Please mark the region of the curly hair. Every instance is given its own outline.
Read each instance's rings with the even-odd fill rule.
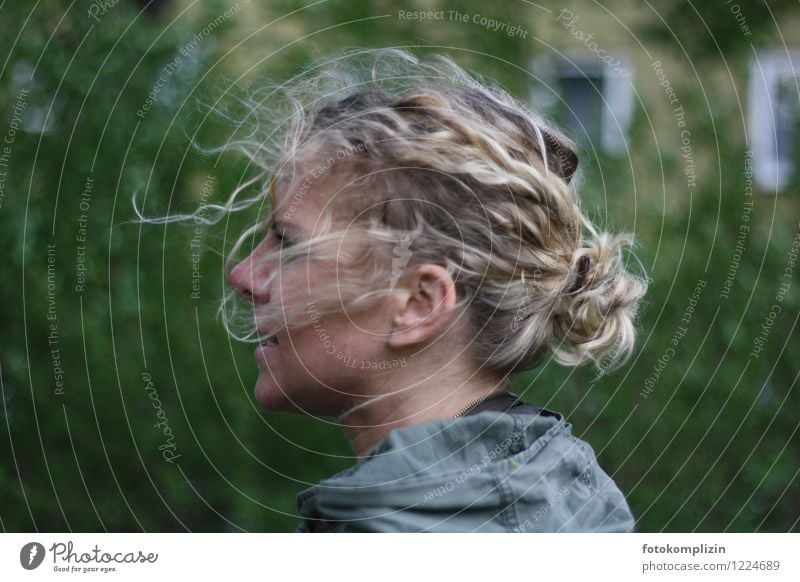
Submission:
[[[562,365],[575,366],[592,361],[602,373],[622,365],[634,351],[637,310],[647,287],[646,278],[628,272],[622,251],[634,245],[633,235],[600,232],[582,211],[573,178],[579,165],[575,145],[553,125],[492,84],[469,75],[449,59],[438,55],[422,61],[402,50],[348,51],[316,64],[288,82],[245,98],[247,135],[218,148],[244,153],[260,171],[255,181],[264,184],[257,197],[237,202],[238,190],[219,210],[221,214],[267,203],[271,215],[281,212],[286,219],[302,204],[312,183],[333,175],[347,177],[347,186],[328,194],[324,210],[329,217],[344,216],[350,221],[346,229],[334,229],[332,217],[308,242],[277,251],[282,266],[301,256],[338,264],[337,289],[314,289],[320,299],[315,309],[339,310],[393,293],[400,273],[422,263],[440,263],[451,275],[473,336],[468,348],[480,365],[504,375],[533,368],[549,354]],[[273,325],[308,325],[308,318],[301,307],[273,316]],[[265,227],[261,221],[240,236],[229,257],[232,262],[248,239]],[[356,253],[343,253],[345,239],[368,241]],[[234,301],[234,292],[225,297],[225,306]],[[241,311],[222,309],[228,316]]]

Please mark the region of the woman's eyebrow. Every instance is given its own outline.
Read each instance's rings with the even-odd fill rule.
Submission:
[[[270,228],[276,232],[280,232],[283,233],[284,231],[292,233],[297,233],[299,230],[297,226],[292,223],[286,222],[273,218],[270,222]]]

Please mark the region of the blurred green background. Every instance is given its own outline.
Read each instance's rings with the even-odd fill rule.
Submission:
[[[644,4],[626,0],[493,4],[475,1],[359,2],[105,1],[44,0],[0,3],[0,244],[4,251],[1,289],[0,527],[4,531],[291,531],[296,525],[294,497],[300,490],[354,463],[341,431],[327,421],[261,412],[251,396],[256,371],[250,346],[231,342],[214,315],[223,286],[221,257],[247,216],[195,232],[194,225],[142,226],[131,223],[134,192],[150,215],[193,211],[202,200],[219,201],[252,172],[240,158],[201,155],[189,142],[216,143],[232,130],[207,118],[204,106],[233,84],[244,87],[293,74],[313,59],[344,47],[407,46],[419,54],[439,52],[490,78],[566,127],[582,147],[581,197],[593,218],[608,228],[636,232],[641,261],[652,281],[642,318],[639,351],[627,367],[608,376],[550,365],[514,379],[527,400],[563,412],[628,497],[640,531],[798,531],[800,508],[798,413],[800,265],[792,263],[792,244],[800,234],[797,73],[782,61],[800,65],[800,15],[795,1]],[[418,20],[399,11],[442,10],[443,18]],[[689,322],[683,321],[698,282],[705,283]],[[763,177],[748,196],[750,163]]]

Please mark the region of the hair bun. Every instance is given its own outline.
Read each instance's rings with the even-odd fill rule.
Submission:
[[[554,341],[551,347],[557,362],[574,366],[592,361],[602,373],[617,368],[629,358],[634,348],[635,324],[640,300],[646,292],[647,284],[645,280],[627,271],[623,258],[623,249],[634,245],[633,234],[616,235],[605,232],[597,233],[576,252],[582,253],[578,260],[574,282],[558,303],[552,318]]]
[[[584,286],[586,277],[587,274],[592,265],[591,258],[585,254],[578,259],[577,275],[576,279],[572,286],[567,293],[568,295],[572,295],[582,290]]]

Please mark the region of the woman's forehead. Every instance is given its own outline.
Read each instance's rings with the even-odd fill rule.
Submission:
[[[322,212],[340,214],[334,209],[339,209],[346,196],[346,191],[353,180],[353,174],[341,164],[331,163],[329,159],[315,158],[284,166],[282,171],[275,174],[269,185],[269,197],[272,207],[278,214],[287,215],[287,219],[299,214],[305,215],[316,214],[310,219],[315,220]]]

